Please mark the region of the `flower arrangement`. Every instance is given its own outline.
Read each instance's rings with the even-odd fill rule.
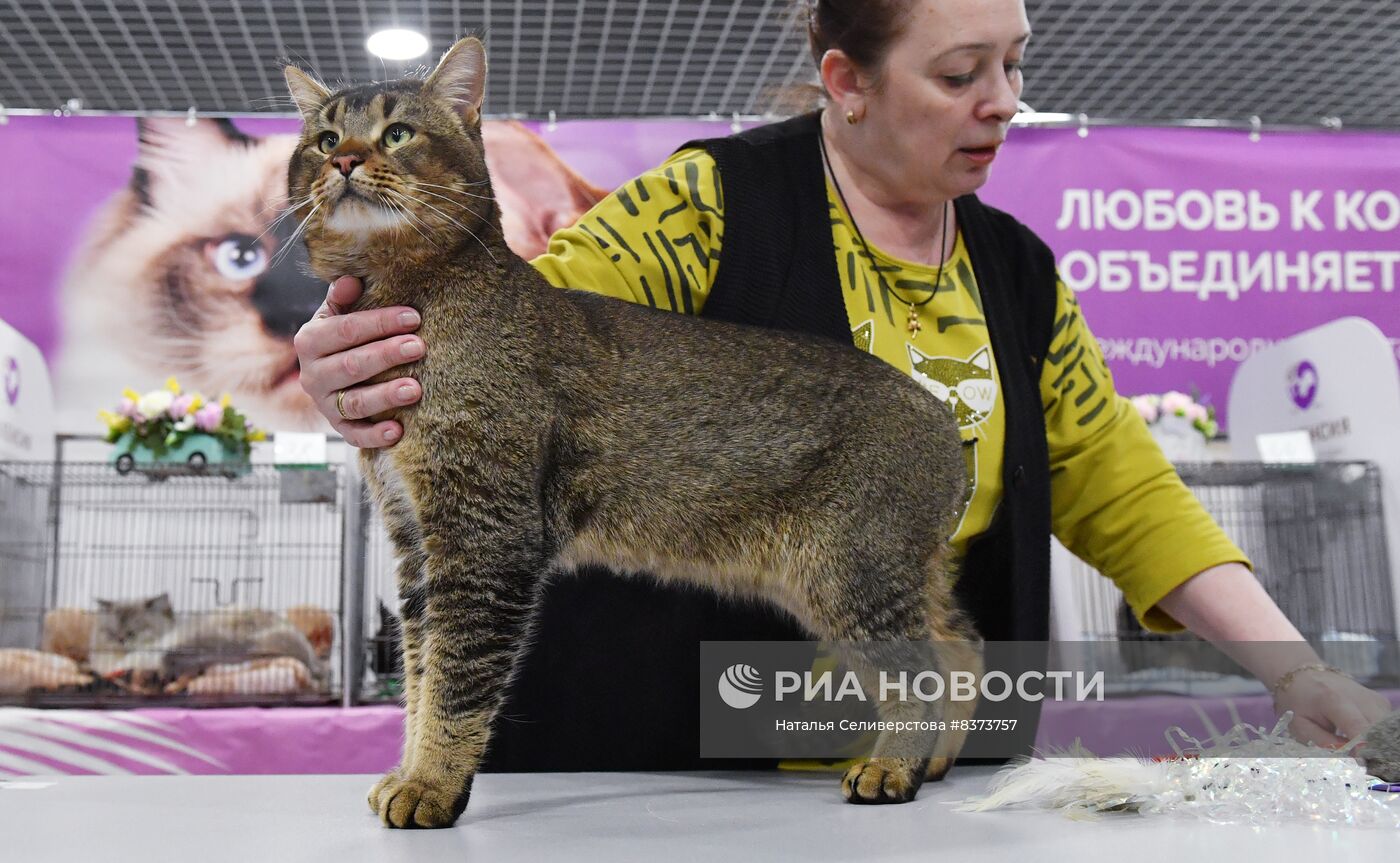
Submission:
[[[114,411],[100,411],[99,415],[107,427],[107,442],[114,443],[131,434],[134,445],[146,448],[158,458],[193,434],[207,434],[219,440],[229,451],[247,459],[253,442],[267,440],[267,435],[231,405],[229,396],[225,394],[216,402],[208,402],[199,393],[183,391],[174,377],[168,379],[164,387],[142,395],[128,388]]]
[[[1187,425],[1201,434],[1206,441],[1218,436],[1219,428],[1213,407],[1200,403],[1195,396],[1175,391],[1170,391],[1161,395],[1139,395],[1131,398],[1132,403],[1149,427],[1165,425],[1168,418],[1175,417],[1179,419],[1169,424],[1177,426]]]

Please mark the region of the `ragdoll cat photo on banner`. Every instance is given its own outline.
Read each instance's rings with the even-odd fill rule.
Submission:
[[[286,204],[287,163],[297,136],[289,133],[253,134],[225,119],[142,118],[131,121],[139,147],[126,184],[112,193],[82,229],[58,286],[58,347],[51,353],[61,431],[93,432],[97,410],[111,407],[124,389],[150,390],[174,375],[184,388],[215,397],[227,392],[257,426],[273,430],[329,430],[301,387],[292,338],[323,300],[327,285],[307,274],[305,248],[291,240],[296,220],[279,218]],[[485,123],[488,164],[499,191],[502,230],[511,248],[526,259],[544,252],[550,234],[573,221],[606,193],[568,166],[543,139],[518,122]]]

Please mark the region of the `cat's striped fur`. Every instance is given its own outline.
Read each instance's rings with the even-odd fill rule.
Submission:
[[[777,603],[825,641],[971,641],[976,636],[952,604],[947,542],[961,503],[966,469],[954,417],[942,404],[889,365],[849,347],[779,332],[697,320],[580,292],[553,289],[503,243],[481,147],[479,111],[485,79],[485,48],[473,37],[456,43],[429,77],[330,91],[293,67],[286,74],[306,126],[291,165],[291,190],[316,274],[326,280],[349,274],[365,280],[363,307],[408,304],[420,309],[427,356],[377,379],[414,375],[422,384],[422,402],[400,412],[405,438],[391,449],[363,453],[364,467],[399,551],[408,727],[402,763],[372,790],[369,803],[388,825],[438,827],[453,823],[465,805],[545,580],[552,572],[598,563]],[[938,750],[898,751],[882,740],[873,758],[848,772],[842,790],[853,803],[911,800],[926,776],[942,777],[961,744],[961,734],[947,734]],[[974,667],[980,660],[969,647],[944,661]],[[409,142],[389,145],[394,124],[412,128]],[[373,219],[328,218],[341,210],[375,214]],[[956,719],[972,709],[964,702],[945,715]],[[881,705],[889,717],[911,708]]]

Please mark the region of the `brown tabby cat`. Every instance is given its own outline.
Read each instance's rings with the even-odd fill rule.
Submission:
[[[974,634],[952,603],[946,540],[958,516],[965,471],[955,420],[947,408],[894,368],[849,347],[778,332],[692,319],[590,294],[553,288],[503,243],[479,133],[486,60],[483,44],[469,37],[453,46],[429,76],[331,91],[293,66],[284,71],[306,126],[290,167],[290,191],[316,273],[322,280],[350,273],[366,283],[361,308],[404,303],[421,309],[428,356],[379,379],[412,374],[424,389],[419,405],[396,412],[407,431],[395,448],[362,451],[362,464],[398,549],[406,679],[406,741],[401,765],[370,790],[369,803],[388,826],[446,827],[462,812],[548,574],[594,563],[773,602],[795,615],[816,637],[831,641],[970,640]],[[873,758],[846,773],[842,791],[852,803],[911,800],[925,777],[942,777],[962,743],[956,733],[918,751],[897,751],[883,737]],[[965,717],[972,708],[964,701],[947,715]]]

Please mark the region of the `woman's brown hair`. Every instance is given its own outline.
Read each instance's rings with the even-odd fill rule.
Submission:
[[[795,0],[793,10],[806,30],[811,54],[818,69],[827,50],[840,49],[878,85],[880,67],[893,44],[902,33],[909,15],[918,0]],[[768,90],[769,110],[779,115],[790,115],[818,109],[826,104],[828,96],[821,83],[797,83]]]
[[[870,74],[876,73],[893,43],[901,35],[909,13],[918,0],[800,0],[806,8],[807,35],[813,59],[820,66],[822,57],[828,50],[839,49]]]

